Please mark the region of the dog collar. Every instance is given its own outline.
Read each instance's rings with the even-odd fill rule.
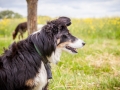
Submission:
[[[47,73],[47,78],[50,79],[52,79],[52,75],[50,63],[48,61],[47,64],[44,60],[43,62]],[[34,46],[39,55],[42,56],[42,55],[35,44],[34,45]]]
[[[34,43],[34,46],[39,55],[42,56],[36,45]]]

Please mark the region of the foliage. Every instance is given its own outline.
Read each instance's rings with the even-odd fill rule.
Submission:
[[[78,54],[72,55],[65,52],[62,54],[61,61],[57,64],[59,65],[53,65],[52,63],[52,68],[53,78],[54,79],[50,80],[50,84],[49,86],[50,90],[120,90],[120,19],[119,17],[115,17],[113,18],[97,18],[77,19],[72,19],[72,25],[67,28],[69,28],[71,33],[76,36],[83,39],[86,43],[86,45],[81,49],[80,49]],[[9,48],[7,47],[13,42],[12,37],[12,35],[11,35],[15,28],[17,24],[21,22],[26,21],[26,19],[3,19],[0,23],[0,43],[1,47],[0,48],[0,53],[3,53],[3,47]],[[38,17],[38,23],[41,24],[45,24],[46,20],[47,21],[52,19],[48,17]],[[27,33],[26,36],[27,38]]]
[[[7,37],[8,35],[8,37],[12,35],[12,33],[15,29],[17,25],[21,22],[26,21],[26,19],[25,18],[19,19],[5,19],[5,18],[1,20],[0,23],[0,36],[5,37]]]
[[[0,19],[9,18],[22,18],[23,16],[19,14],[9,10],[3,10],[5,11],[1,11],[0,14]]]
[[[48,21],[52,19],[48,16],[38,16],[38,24],[46,24],[47,20]]]
[[[82,33],[84,35],[89,35],[89,37],[94,38],[103,38],[116,39],[120,39],[120,18],[116,17],[112,18],[91,18],[83,19],[77,20],[79,19],[73,19],[73,22],[72,27],[74,31],[74,29],[77,31],[75,33],[77,34]],[[76,29],[78,29],[80,30],[76,30]],[[88,36],[83,36],[86,37]]]

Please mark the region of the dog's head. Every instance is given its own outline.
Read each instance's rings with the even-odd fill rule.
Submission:
[[[56,41],[56,46],[57,48],[61,48],[63,50],[67,51],[71,53],[77,53],[77,49],[83,47],[85,44],[85,42],[80,39],[77,38],[70,33],[67,27],[71,24],[71,22],[70,18],[66,17],[59,17],[59,18],[53,21],[47,23],[49,24],[52,29],[49,30],[53,30],[50,32],[54,33],[55,37],[54,39],[56,39],[55,43]]]
[[[32,35],[37,39],[37,41],[33,39],[33,42],[37,44],[36,45],[39,49],[41,51],[42,55],[44,55],[48,57],[55,57],[57,51],[55,50],[64,50],[71,53],[77,53],[77,49],[83,47],[85,45],[84,41],[81,40],[72,35],[69,31],[67,27],[71,24],[71,22],[70,18],[66,17],[58,17],[60,18],[47,22],[47,25],[43,26],[42,30],[38,31]]]

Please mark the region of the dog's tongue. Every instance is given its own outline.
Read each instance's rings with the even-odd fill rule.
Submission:
[[[77,50],[76,49],[69,46],[67,46],[65,47],[75,53],[77,53]]]

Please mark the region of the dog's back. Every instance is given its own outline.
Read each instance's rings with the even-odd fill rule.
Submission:
[[[0,90],[31,90],[30,88],[35,86],[33,84],[31,87],[31,85],[32,81],[31,81],[36,75],[37,74],[41,64],[40,56],[35,54],[35,55],[35,56],[34,56],[32,58],[31,53],[34,53],[37,51],[33,49],[32,48],[28,52],[28,48],[30,48],[30,43],[24,43],[26,42],[30,42],[26,40],[24,40],[17,43],[13,43],[9,48],[8,50],[7,48],[2,56],[0,56]],[[32,63],[32,67],[31,65]],[[31,82],[29,82],[30,80]],[[34,54],[32,54],[33,55],[34,55]]]

